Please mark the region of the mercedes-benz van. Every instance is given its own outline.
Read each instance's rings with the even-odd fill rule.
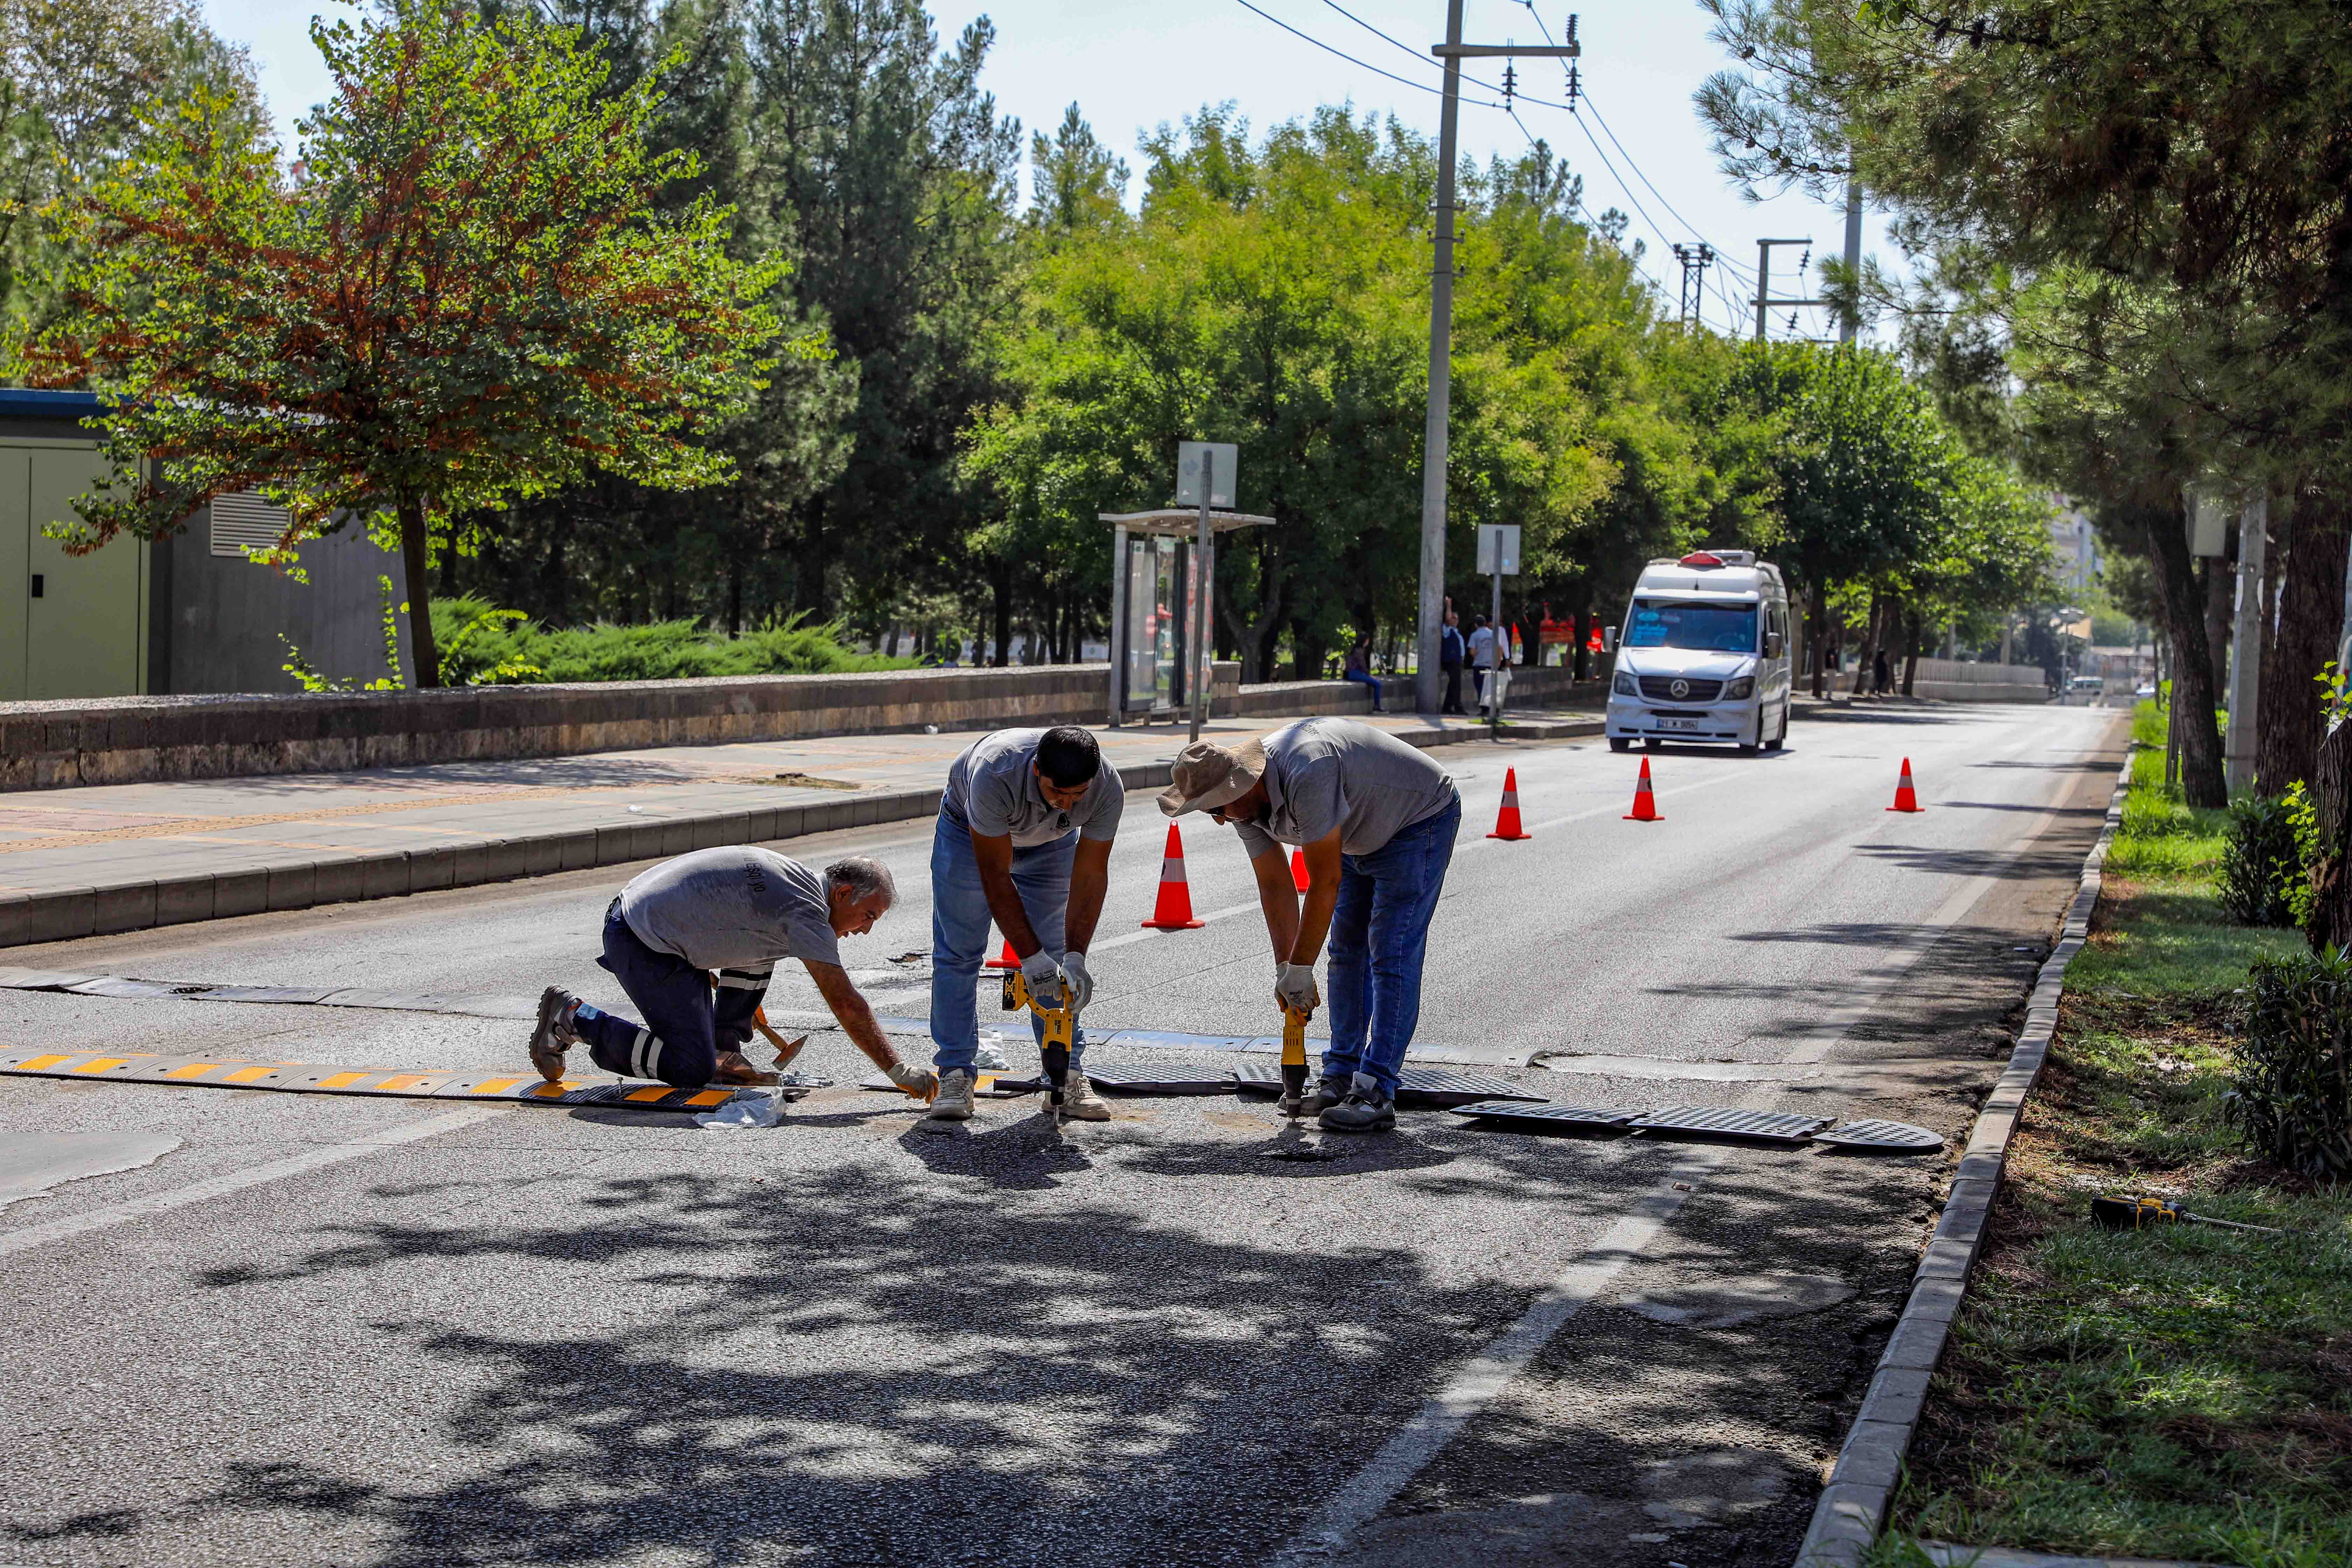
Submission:
[[[1789,599],[1780,572],[1747,551],[1707,550],[1650,562],[1639,577],[1620,637],[1605,723],[1611,749],[1623,752],[1633,742],[1730,742],[1746,752],[1779,750],[1787,738],[1791,689]]]

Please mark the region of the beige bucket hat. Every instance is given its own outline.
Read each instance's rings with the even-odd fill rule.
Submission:
[[[1192,811],[1213,811],[1246,795],[1265,772],[1265,754],[1261,740],[1254,738],[1229,748],[1206,740],[1187,744],[1171,766],[1171,785],[1157,797],[1163,814],[1171,817]]]

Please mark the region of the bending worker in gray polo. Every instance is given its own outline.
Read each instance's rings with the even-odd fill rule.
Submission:
[[[1312,968],[1328,933],[1331,1037],[1317,1101],[1320,1125],[1338,1131],[1370,1131],[1392,1129],[1399,1071],[1417,1023],[1428,931],[1458,831],[1462,806],[1454,783],[1426,754],[1370,726],[1341,718],[1315,718],[1230,748],[1202,741],[1183,749],[1160,802],[1166,816],[1201,809],[1236,829],[1251,861],[1277,965],[1276,1004],[1309,1012],[1320,1005]],[[1281,850],[1285,843],[1302,847],[1311,884],[1301,900]]]
[[[1123,805],[1123,784],[1116,771],[1103,765],[1095,736],[1080,727],[999,731],[971,744],[952,763],[936,826],[931,863],[934,915],[930,1022],[940,1089],[929,1117],[938,1131],[972,1115],[978,1031],[975,993],[992,918],[1010,943],[1033,992],[1047,1007],[1060,1007],[1066,985],[1074,1011],[1091,1000],[1094,984],[1085,959],[1107,888],[1108,860]],[[1062,1114],[1083,1121],[1108,1121],[1110,1110],[1079,1068],[1086,1037],[1075,1030]],[[1043,1020],[1031,1014],[1032,1029],[1042,1041]]]

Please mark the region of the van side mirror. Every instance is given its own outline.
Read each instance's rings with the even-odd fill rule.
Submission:
[[[1603,646],[1604,653],[1613,654],[1617,647],[1618,629],[1612,626],[1602,627]]]
[[[1783,634],[1775,631],[1766,633],[1765,645],[1765,656],[1769,658],[1778,659],[1783,656],[1784,647]]]

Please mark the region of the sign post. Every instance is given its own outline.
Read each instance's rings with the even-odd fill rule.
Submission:
[[[1214,568],[1212,506],[1234,507],[1238,447],[1234,443],[1180,442],[1177,505],[1197,504],[1199,511],[1197,542],[1194,553],[1192,614],[1188,617],[1187,693],[1192,712],[1189,739],[1197,742],[1207,715],[1212,662],[1207,655],[1213,627],[1212,603]]]
[[[1521,529],[1519,525],[1480,524],[1477,531],[1477,571],[1492,575],[1492,609],[1488,626],[1492,635],[1493,661],[1487,694],[1491,734],[1498,738],[1507,668],[1510,659],[1510,643],[1502,623],[1502,578],[1519,574]]]

